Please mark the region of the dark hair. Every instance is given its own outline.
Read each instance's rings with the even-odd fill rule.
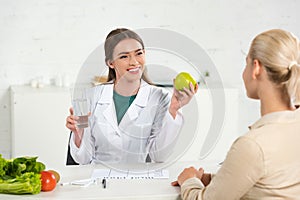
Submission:
[[[119,42],[125,39],[133,39],[137,41],[141,44],[143,49],[144,49],[144,44],[142,40],[138,34],[128,29],[124,28],[120,28],[113,30],[107,35],[104,46],[105,54],[105,60],[106,64],[108,62],[106,61],[113,60],[113,53],[116,46]],[[115,80],[116,78],[116,76],[115,69],[109,68],[108,78],[107,81]],[[142,77],[142,79],[148,83],[151,84],[151,82],[148,77],[146,68],[145,67]]]

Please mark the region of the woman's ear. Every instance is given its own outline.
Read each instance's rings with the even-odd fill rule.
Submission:
[[[114,69],[114,66],[112,61],[111,60],[107,60],[106,62],[107,66],[113,69]]]
[[[256,58],[255,60],[254,58],[253,63],[252,78],[254,79],[258,79],[258,77],[261,73],[262,67],[260,63]]]

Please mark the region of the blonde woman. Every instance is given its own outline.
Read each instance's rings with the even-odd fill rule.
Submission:
[[[254,99],[259,99],[261,106],[261,118],[250,127],[250,131],[236,140],[232,146],[221,168],[215,175],[205,174],[203,169],[197,170],[193,167],[187,168],[180,174],[177,181],[171,184],[181,186],[181,194],[183,199],[225,200],[242,199],[258,199],[263,200],[270,199],[300,199],[300,110],[296,109],[300,102],[300,58],[299,41],[290,33],[286,31],[277,29],[264,32],[255,37],[252,43],[246,59],[246,66],[243,74],[243,78],[248,97]]]

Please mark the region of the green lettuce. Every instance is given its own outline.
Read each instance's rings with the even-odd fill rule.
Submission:
[[[24,172],[26,173],[20,175],[15,178],[5,179],[7,180],[1,180],[0,178],[0,193],[17,194],[36,194],[40,192],[41,190],[41,185],[40,174],[37,174],[33,172]]]
[[[19,194],[36,194],[41,191],[41,187],[40,172],[45,170],[45,166],[42,162],[37,162],[37,157],[20,157],[8,160],[4,159],[0,153],[0,193]]]

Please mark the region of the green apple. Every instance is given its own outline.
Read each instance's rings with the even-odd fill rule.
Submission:
[[[183,88],[191,89],[190,88],[190,82],[192,83],[194,87],[196,86],[197,82],[195,80],[189,73],[185,72],[182,72],[178,74],[175,79],[174,85],[177,90],[183,90]]]

